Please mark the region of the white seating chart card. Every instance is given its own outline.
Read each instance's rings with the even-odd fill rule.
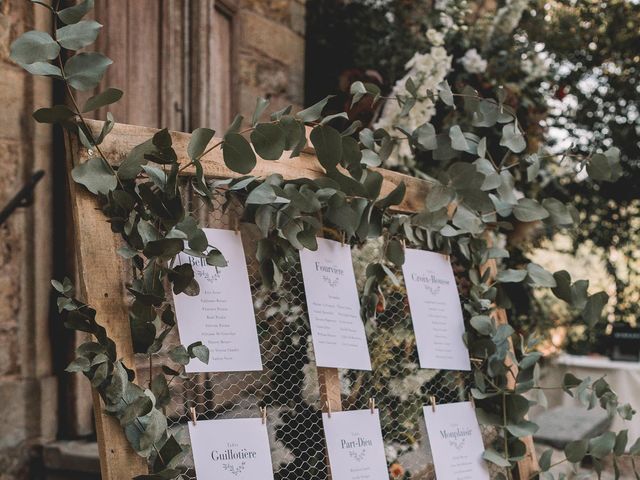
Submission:
[[[322,417],[331,471],[331,480],[389,480],[387,466],[378,410],[368,410],[333,412],[330,417],[327,413],[323,413]]]
[[[354,273],[350,246],[334,241],[317,238],[318,248],[315,252],[305,249],[300,251],[300,258],[315,355],[317,367],[344,368],[360,370],[371,370],[371,365],[364,325],[361,319],[359,298]]]
[[[463,341],[464,323],[461,305],[452,268],[447,257],[438,253],[406,248],[403,270],[420,364],[422,368],[453,370],[470,370],[470,360],[468,351]]]
[[[227,267],[221,268],[208,265],[206,259],[193,257],[183,253],[178,254],[176,264],[191,263],[201,291],[198,296],[189,296],[183,293],[174,296],[174,301],[179,333],[182,344],[187,345],[200,341],[210,349],[209,363],[206,364],[197,359],[192,359],[186,367],[186,372],[193,373],[198,372],[258,371],[263,369],[261,358],[255,317],[246,262],[240,233],[227,230],[204,228],[209,244],[220,250],[228,262]]]
[[[241,419],[204,420],[194,425],[189,421],[189,430],[197,480],[273,480],[273,470],[267,429],[261,418],[243,418]]]
[[[434,412],[432,406],[428,405],[423,407],[428,435],[435,467],[436,476],[438,480],[490,480],[486,463],[482,458],[484,447],[480,430],[474,408],[470,402],[462,402],[449,404],[437,405]]]

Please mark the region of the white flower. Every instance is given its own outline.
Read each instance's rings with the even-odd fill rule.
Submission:
[[[430,43],[434,45],[435,46],[440,46],[444,44],[444,35],[440,32],[434,29],[430,28],[431,29],[428,29],[426,33],[426,37]]]
[[[395,15],[390,11],[389,11],[385,13],[385,17],[388,22],[390,23],[394,23],[395,19]]]
[[[388,463],[389,462],[390,463],[396,460],[398,453],[397,449],[391,444],[387,444],[384,448],[385,448],[385,455]]]
[[[409,396],[415,394],[420,394],[420,388],[429,381],[436,375],[436,372],[432,370],[426,370],[419,370],[412,374],[408,375],[403,378],[392,378],[389,383],[389,385],[394,393],[402,401],[408,400]]]
[[[487,61],[482,58],[475,48],[468,50],[465,54],[460,60],[464,67],[467,72],[474,74],[484,73],[487,68]]]
[[[529,6],[530,0],[506,0],[505,5],[497,11],[491,26],[487,40],[497,35],[507,35],[514,31],[519,24],[523,14],[527,7]]]
[[[434,9],[436,10],[445,11],[449,6],[450,0],[436,0],[434,5]]]
[[[455,24],[453,19],[452,18],[452,17],[445,13],[441,13],[440,18],[441,23],[445,31],[450,29],[453,28]]]
[[[528,79],[533,80],[543,78],[548,75],[550,68],[550,61],[548,57],[536,52],[532,57],[525,57],[521,63],[521,68],[524,73],[527,74]]]
[[[450,71],[452,58],[443,46],[433,46],[428,53],[416,52],[405,66],[407,72],[404,77],[397,81],[392,92],[392,97],[405,97],[409,95],[405,86],[407,81],[410,77],[416,86],[418,98],[415,105],[407,116],[400,117],[401,108],[397,101],[387,101],[381,116],[374,126],[376,128],[384,128],[391,131],[395,126],[401,126],[411,132],[421,125],[429,121],[435,113],[435,105],[427,96],[428,92],[434,92],[438,84],[444,80]],[[408,141],[400,141],[396,149],[385,162],[385,166],[390,167],[412,164],[412,154]]]

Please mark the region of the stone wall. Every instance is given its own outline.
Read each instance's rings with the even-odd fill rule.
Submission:
[[[34,205],[27,209],[19,209],[0,229],[0,423],[2,430],[0,437],[0,479],[26,478],[29,468],[29,459],[38,445],[54,438],[56,433],[57,381],[52,375],[51,346],[48,334],[49,302],[49,289],[48,280],[51,274],[52,257],[51,252],[52,224],[51,177],[50,172],[52,144],[51,132],[49,128],[36,125],[31,119],[31,113],[36,106],[49,104],[51,97],[51,83],[43,79],[35,79],[8,60],[10,43],[26,29],[46,27],[47,17],[35,11],[34,4],[20,0],[4,0],[0,5],[0,160],[3,169],[0,175],[0,205],[4,206],[36,169],[45,169],[47,174],[37,187]]]
[[[304,89],[305,11],[304,0],[240,0],[237,16],[240,42],[238,46],[239,86],[237,109],[246,116],[250,116],[255,106],[255,97],[266,96],[271,99],[271,110],[277,110],[291,104],[302,106]]]
[[[60,138],[54,138],[51,129],[35,123],[30,116],[34,109],[51,104],[54,88],[49,80],[31,77],[9,59],[10,44],[18,35],[32,28],[47,29],[49,19],[46,10],[26,0],[0,0],[0,176],[0,208],[8,201],[36,169],[45,169],[46,175],[37,188],[34,206],[17,211],[0,229],[0,463],[0,480],[18,480],[40,478],[41,446],[73,436],[91,434],[91,406],[87,383],[63,373],[61,378],[54,374],[52,347],[59,352],[68,341],[53,321],[50,299],[50,280],[55,259],[58,267],[67,264],[69,238],[54,247],[52,238],[64,238],[64,212],[52,208],[64,204],[63,161],[59,154]],[[171,59],[160,51],[160,42],[184,37],[173,23],[173,34],[164,27],[167,17],[196,21],[217,7],[230,18],[229,38],[220,40],[221,31],[215,32],[215,20],[204,18],[205,36],[230,43],[230,63],[227,67],[231,80],[229,111],[251,117],[257,95],[270,97],[273,111],[291,103],[298,107],[303,105],[305,0],[216,0],[174,0],[96,0],[99,19],[105,26],[102,35],[112,47],[122,41],[117,28],[131,29],[123,59],[107,51],[116,62],[106,80],[110,86],[124,88],[127,102],[113,109],[117,121],[184,129],[206,126],[216,116],[205,107],[217,89],[210,86],[212,76],[206,66],[198,72],[209,85],[194,89],[193,72],[175,69],[180,58]],[[118,65],[133,65],[128,55],[159,59],[159,65],[135,63],[136,70],[118,69]],[[181,46],[192,55],[217,57],[209,47]],[[125,27],[121,25],[122,8],[142,16]],[[142,26],[161,36],[157,43],[137,34]],[[62,477],[70,478],[74,460],[60,459],[65,468],[72,468]],[[152,89],[158,90],[155,106],[148,104]],[[141,2],[145,2],[155,13],[143,11]],[[61,185],[52,186],[52,177]],[[137,24],[141,17],[147,25]],[[54,217],[58,223],[54,232]]]

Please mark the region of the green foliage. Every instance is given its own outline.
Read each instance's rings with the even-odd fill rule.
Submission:
[[[512,230],[517,222],[545,221],[549,229],[569,228],[577,217],[571,207],[552,198],[539,201],[519,193],[511,169],[527,146],[514,112],[505,105],[502,94],[497,100],[481,98],[473,89],[455,94],[446,81],[427,94],[450,110],[471,117],[471,122],[453,123],[441,134],[428,122],[398,136],[382,129],[369,130],[354,122],[344,130],[332,126],[345,119],[345,113],[322,116],[330,96],[294,115],[290,106],[271,115],[268,122],[260,122],[268,101],[258,98],[250,128],[241,131],[243,117],[237,117],[222,138],[211,146],[215,132],[208,128],[195,129],[187,149],[189,160],[182,164],[173,147],[171,134],[165,129],[131,150],[116,172],[99,148],[114,123],[109,115],[99,136],[92,135],[81,114],[118,102],[123,92],[109,87],[88,100],[82,109],[58,105],[35,112],[36,121],[59,124],[74,133],[93,154],[71,172],[74,180],[96,195],[106,219],[125,244],[116,252],[133,263],[133,281],[126,286],[133,298],[128,312],[135,353],[152,358],[176,324],[165,284],[176,294],[198,295],[199,286],[189,263],[174,265],[177,254],[206,259],[207,263],[224,269],[227,260],[207,239],[195,218],[186,210],[178,185],[178,173],[189,166],[195,170],[194,189],[206,203],[221,195],[226,206],[237,200],[244,208],[244,221],[256,224],[262,234],[256,250],[264,288],[281,287],[285,268],[296,261],[298,249],[317,249],[316,237],[327,235],[356,246],[383,237],[382,257],[368,265],[362,293],[362,317],[372,323],[384,301],[383,283],[400,284],[393,270],[404,263],[404,244],[453,255],[464,268],[465,291],[461,300],[469,327],[464,337],[474,361],[472,393],[482,422],[497,426],[498,440],[485,451],[484,459],[502,467],[513,467],[526,453],[521,438],[533,434],[538,427],[526,419],[531,403],[523,394],[535,392],[538,403],[544,404],[535,339],[519,338],[512,327],[494,322],[495,309],[509,303],[504,284],[525,282],[532,287],[549,288],[581,316],[588,328],[598,324],[608,297],[602,292],[588,295],[586,280],[573,282],[566,272],[551,273],[531,262],[521,269],[506,268],[500,261],[494,282],[485,262],[508,258],[510,254],[492,243]],[[117,356],[115,345],[97,321],[95,310],[75,299],[70,281],[52,282],[68,328],[90,333],[95,339],[80,346],[68,371],[84,373],[103,398],[106,412],[119,420],[132,447],[149,461],[151,473],[138,479],[177,478],[175,466],[186,450],[168,431],[164,410],[172,394],[166,376],[177,377],[193,357],[208,363],[209,351],[201,342],[172,348],[167,355],[179,370],[167,365],[143,387]],[[50,75],[65,81],[71,92],[96,88],[111,61],[99,53],[77,53],[62,64],[59,47],[72,50],[92,44],[100,28],[96,22],[81,20],[94,3],[87,1],[58,12],[49,8],[66,26],[57,30],[55,39],[40,32],[28,32],[13,43],[12,58],[31,73]],[[408,142],[413,153],[449,163],[436,178],[425,177],[432,186],[423,211],[409,215],[391,211],[405,199],[406,185],[402,181],[383,197],[383,176],[374,167],[388,158],[399,142]],[[325,174],[319,178],[287,180],[276,174],[261,178],[249,175],[257,164],[256,154],[265,160],[277,160],[287,151],[295,157],[306,144],[306,126],[312,127],[310,138]],[[581,380],[569,374],[561,387],[591,408],[598,405],[613,415],[629,418],[635,413],[629,405],[622,405],[605,380]],[[625,433],[602,436],[567,446],[566,459],[576,463],[587,455],[596,463],[610,454],[621,455],[627,442]],[[620,175],[615,148],[587,160],[587,173],[607,182]],[[214,148],[221,148],[226,167],[240,176],[212,181],[205,177],[201,158]],[[351,104],[381,99],[378,87],[355,82]],[[412,80],[407,81],[408,97],[393,99],[407,115],[419,98]],[[514,386],[510,386],[508,362],[519,367]],[[499,140],[483,132],[498,125],[503,133]],[[512,163],[496,163],[491,152],[500,152]],[[527,169],[541,160],[526,158]],[[536,166],[529,176],[536,178]]]

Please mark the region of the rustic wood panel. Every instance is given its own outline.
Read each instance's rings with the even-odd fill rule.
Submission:
[[[95,201],[80,188],[75,193],[72,186],[74,199],[74,221],[80,233],[78,240],[78,255],[82,284],[88,301],[94,305],[108,324],[108,331],[116,336],[118,348],[124,349],[121,355],[133,365],[131,338],[128,328],[121,328],[126,315],[124,295],[114,297],[122,285],[121,271],[114,266],[113,257],[116,239],[95,209]],[[324,172],[311,150],[307,149],[299,157],[290,159],[286,153],[279,161],[259,160],[252,174],[263,177],[272,173],[279,173],[286,179],[305,178],[320,178]],[[151,137],[158,130],[130,125],[117,124],[100,148],[113,165],[117,166],[131,149]],[[396,211],[412,213],[423,209],[430,184],[423,180],[382,169],[377,169],[383,176],[383,194],[389,192],[401,182],[407,184],[407,195]],[[114,455],[114,449],[105,447],[122,441],[122,431],[115,432],[109,418],[102,413],[96,413],[102,464],[121,465],[122,458],[129,462],[127,449],[119,455]],[[339,411],[341,407],[340,385],[337,369],[318,368],[319,385],[323,408],[326,412],[330,400],[332,410]],[[225,168],[220,150],[216,149],[202,158],[206,177],[212,178],[238,177],[240,175]],[[518,463],[518,475],[521,480],[529,479],[538,468],[533,446],[533,441],[530,437],[524,440],[528,450],[526,458]],[[186,150],[190,135],[172,131],[173,146],[180,158],[187,159]],[[87,152],[70,142],[71,163],[75,164],[87,160]],[[496,320],[500,323],[507,323],[506,313],[502,308],[495,311]],[[490,268],[495,276],[496,264],[493,260],[483,266],[483,270]],[[96,131],[101,128],[102,122],[91,121],[89,126]],[[510,364],[515,373],[510,380],[510,387],[515,386],[516,365]],[[93,252],[91,265],[87,266],[86,258],[89,252]],[[193,169],[184,169],[184,175],[193,175]],[[85,218],[77,212],[93,212]],[[106,473],[110,474],[110,467],[106,466]],[[93,282],[98,276],[102,277],[99,281]],[[109,480],[116,477],[103,477]],[[104,236],[111,239],[106,242]],[[102,411],[96,407],[96,412]]]
[[[116,344],[118,356],[128,368],[135,370],[133,347],[128,321],[122,277],[122,261],[117,261],[114,252],[120,245],[118,237],[114,235],[99,209],[96,208],[95,197],[83,188],[78,188],[73,180],[69,179],[71,199],[71,209],[75,231],[74,236],[79,277],[79,292],[84,301],[92,306],[98,313],[98,320],[105,329],[107,334]],[[130,445],[117,419],[105,414],[103,402],[94,389],[93,398],[98,443],[101,462],[101,475],[103,480],[121,480],[148,473],[146,461],[136,453]],[[68,173],[81,158],[76,138],[66,135]]]
[[[213,51],[211,56],[213,73],[212,86],[213,87],[211,121],[212,128],[221,133],[231,123],[231,102],[232,98],[231,77],[232,33],[232,20],[230,16],[216,7],[214,15],[213,30]]]
[[[159,68],[161,50],[157,46],[163,44],[160,40],[160,8],[161,2],[157,0],[137,0],[125,2],[128,10],[128,38],[126,64],[128,81],[125,89],[128,106],[127,122],[133,124],[160,127],[160,105],[161,80],[166,72],[161,72]],[[114,59],[115,65],[119,63],[118,59]]]
[[[96,49],[115,61],[106,72],[103,85],[125,90],[126,95],[120,102],[109,106],[108,110],[112,112],[117,121],[129,122],[129,98],[132,92],[128,91],[128,76],[127,59],[129,38],[127,1],[120,0],[96,1],[95,12],[96,20],[104,25],[97,42]],[[105,118],[106,108],[99,112],[100,118]]]
[[[279,161],[269,161],[258,159],[257,165],[251,173],[256,176],[263,177],[273,173],[279,173],[286,179],[302,178],[318,178],[324,175],[324,171],[313,154],[307,151],[295,158],[289,158],[287,151]],[[152,128],[146,128],[129,125],[117,124],[101,146],[103,152],[114,165],[118,165],[133,147],[151,138],[157,130]],[[402,181],[407,185],[407,194],[397,210],[408,212],[417,212],[423,210],[425,198],[429,188],[429,184],[423,180],[383,169],[377,169],[384,177],[382,189],[382,195],[389,193]],[[202,158],[202,162],[206,176],[213,178],[231,178],[241,176],[224,166],[221,149],[217,148]],[[178,156],[183,159],[187,159],[186,153],[190,135],[182,132],[172,132],[173,146]],[[96,121],[89,121],[90,127],[97,131],[101,128],[102,122]],[[187,168],[182,172],[186,175],[193,175],[193,169]],[[220,140],[213,139],[211,145]]]
[[[188,35],[186,27],[188,18],[188,5],[187,0],[164,0],[161,4],[161,50],[162,54],[160,58],[161,84],[160,113],[160,126],[182,131],[187,131],[186,119],[188,118],[189,104],[188,100],[187,63],[186,54],[188,50]]]

